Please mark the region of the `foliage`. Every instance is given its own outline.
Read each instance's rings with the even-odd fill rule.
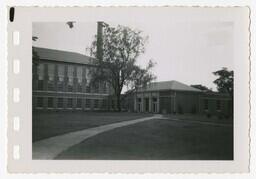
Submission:
[[[98,59],[94,61],[95,69],[91,71],[93,82],[100,81],[106,81],[110,84],[113,89],[117,102],[117,107],[119,111],[121,110],[120,103],[121,98],[120,98],[124,85],[129,85],[133,84],[136,85],[140,82],[151,81],[153,75],[147,72],[154,66],[151,60],[146,69],[141,69],[137,64],[136,66],[136,61],[139,56],[145,52],[145,45],[148,39],[149,38],[142,35],[142,31],[132,29],[128,27],[118,25],[117,27],[111,27],[107,24],[104,25],[101,41],[102,46],[102,50],[101,55],[102,59]],[[97,57],[97,38],[99,39],[96,34],[94,41],[89,49],[92,56]]]
[[[33,60],[32,61],[33,65],[38,65],[39,61],[39,57],[37,53],[34,49],[33,47],[32,50],[32,58]],[[32,36],[32,40],[34,41],[38,40],[38,37],[36,36]]]
[[[233,83],[234,75],[233,71],[229,71],[228,69],[223,67],[222,69],[214,72],[212,73],[216,76],[218,76],[218,77],[214,82],[217,86],[217,90],[220,92],[224,93],[228,93],[231,96],[233,96]]]
[[[196,84],[198,85],[191,85],[191,87],[193,87],[197,89],[199,89],[203,91],[210,91],[212,90],[207,87],[200,84]]]

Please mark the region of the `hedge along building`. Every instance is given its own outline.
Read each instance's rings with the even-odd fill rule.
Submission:
[[[141,112],[164,113],[199,113],[216,114],[231,115],[231,97],[227,94],[223,94],[215,92],[205,92],[182,83],[175,81],[166,81],[162,82],[155,82],[150,84],[144,88],[138,89],[140,90],[130,92],[126,94],[124,107],[130,111]]]
[[[113,106],[109,97],[113,94],[109,84],[106,82],[100,82],[92,85],[91,81],[90,70],[95,68],[92,61],[96,59],[77,53],[43,48],[33,47],[33,53],[37,56],[33,58],[33,109],[64,110],[111,110]]]

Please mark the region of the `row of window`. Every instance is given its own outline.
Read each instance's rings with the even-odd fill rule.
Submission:
[[[157,102],[157,98],[155,97],[153,97],[152,100],[152,102]],[[137,98],[137,102],[140,103],[142,100],[142,98]],[[150,99],[148,98],[143,98],[146,99]]]
[[[105,82],[101,84],[102,85],[97,84],[93,86],[87,84],[85,88],[86,93],[92,93],[90,92],[97,93],[107,93],[107,83]],[[66,84],[67,90],[69,92],[73,92],[74,90],[74,82],[69,80]],[[65,85],[64,81],[57,80],[57,91],[64,91],[64,87]],[[48,80],[47,83],[47,91],[54,91],[54,81],[52,80]],[[45,90],[44,83],[45,85],[44,80],[38,80],[38,85],[37,89],[40,90]],[[77,92],[82,92],[82,84],[83,83],[79,82],[77,84]]]
[[[63,78],[64,76],[65,78],[65,65],[63,64],[42,63],[41,63],[34,68],[37,68],[37,74],[39,77],[39,79],[41,79],[45,76],[53,77],[57,75],[58,76]],[[76,74],[75,71],[75,66],[70,64],[67,67],[67,76],[72,77],[76,76],[77,78],[81,80],[83,77],[83,67],[81,66],[76,66]],[[89,79],[89,75],[90,67],[86,67],[86,69],[84,72],[84,77],[86,77],[86,79]]]
[[[209,100],[208,99],[204,99],[204,110],[209,110]],[[221,110],[221,101],[220,100],[216,100],[216,110]]]
[[[107,100],[105,99],[91,99],[73,98],[63,98],[45,97],[37,97],[36,106],[36,107],[41,108],[45,107],[50,108],[55,108],[54,104],[54,100],[56,100],[56,107],[59,108],[82,108],[82,105],[84,99],[85,107],[86,108],[103,108],[103,109],[107,107]],[[46,102],[46,106],[45,104]]]

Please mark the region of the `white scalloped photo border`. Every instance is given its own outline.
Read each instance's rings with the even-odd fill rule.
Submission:
[[[235,24],[234,33],[238,35],[234,38],[234,62],[235,70],[234,96],[235,100],[234,109],[234,161],[192,161],[186,160],[162,161],[158,160],[142,161],[131,160],[133,161],[97,160],[32,160],[32,47],[32,22],[53,22],[73,20],[76,21],[84,21],[109,20],[112,18],[118,18],[122,15],[116,15],[122,8],[128,16],[128,11],[133,10],[136,8],[142,11],[148,8],[156,11],[161,11],[161,8],[183,8],[215,8],[213,7],[39,7],[15,7],[15,17],[13,22],[8,21],[8,171],[14,173],[38,173],[42,172],[49,173],[101,173],[106,172],[113,173],[237,173],[249,171],[249,100],[249,79],[250,63],[249,59],[250,53],[250,43],[249,39],[250,35],[249,27],[250,23],[250,11],[248,7],[214,7],[217,8],[233,8],[236,13],[229,17]]]

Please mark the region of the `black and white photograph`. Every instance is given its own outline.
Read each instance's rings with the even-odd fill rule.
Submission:
[[[32,151],[33,160],[233,160],[234,142],[233,128],[234,120],[234,77],[236,73],[234,69],[234,21],[206,19],[209,12],[205,12],[205,16],[198,20],[198,14],[205,10],[197,8],[187,9],[187,14],[176,13],[169,9],[162,9],[161,13],[147,16],[142,20],[125,16],[118,21],[104,21],[100,19],[95,21],[32,22],[32,29],[32,121]],[[219,13],[216,8],[216,16],[221,17],[223,13]],[[161,15],[170,17],[159,20]],[[208,9],[212,14],[215,9]]]

